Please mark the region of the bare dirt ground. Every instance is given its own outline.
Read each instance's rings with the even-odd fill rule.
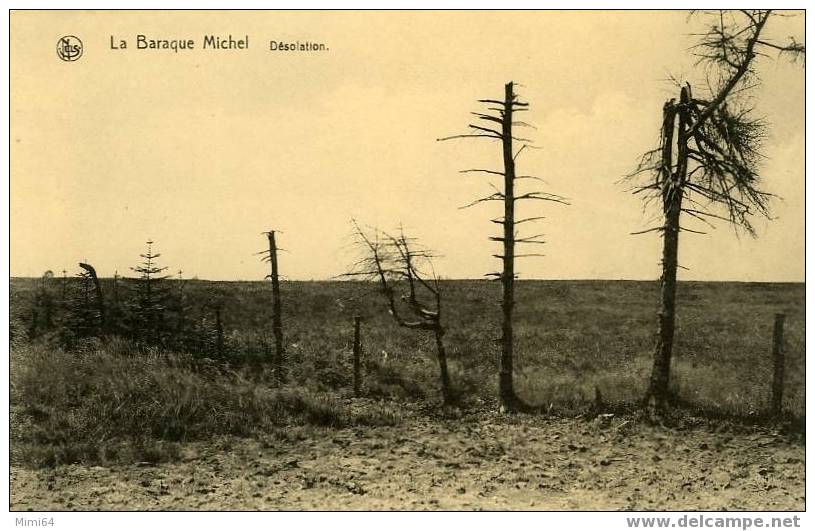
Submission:
[[[712,428],[708,422],[681,428],[667,428],[609,416],[591,420],[481,414],[454,420],[412,418],[395,427],[330,429],[298,428],[284,437],[234,438],[184,444],[179,462],[106,467],[71,465],[48,469],[12,468],[11,510],[459,510],[739,510],[804,510],[804,442],[800,436],[788,436],[771,429]]]

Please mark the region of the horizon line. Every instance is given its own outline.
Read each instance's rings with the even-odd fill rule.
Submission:
[[[659,282],[660,278],[544,278],[531,277],[527,278],[515,278],[519,282],[531,281],[544,282]],[[676,279],[680,283],[698,282],[717,283],[736,283],[791,284],[805,284],[807,280],[755,280],[733,279]],[[181,279],[171,276],[164,279],[171,281],[230,282],[266,282],[268,279],[222,279],[202,278],[195,276]],[[334,277],[326,278],[296,279],[281,278],[280,282],[370,282],[377,283],[379,280],[349,279],[342,279]],[[444,282],[496,282],[496,280],[479,277],[443,277],[438,280]],[[10,275],[9,280],[20,279],[40,280],[44,276],[32,276]],[[119,276],[118,278],[124,280],[138,280],[140,277],[131,277]],[[113,276],[99,276],[101,280],[113,279]],[[64,278],[55,274],[52,278],[56,280]],[[65,278],[78,278],[75,274]]]

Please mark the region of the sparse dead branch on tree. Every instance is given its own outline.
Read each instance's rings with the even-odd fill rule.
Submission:
[[[657,200],[661,203],[662,225],[632,234],[659,232],[663,240],[662,270],[658,338],[651,377],[645,400],[655,411],[667,407],[671,359],[674,335],[679,232],[705,233],[680,224],[682,213],[713,228],[712,220],[723,220],[753,236],[757,235],[750,219],[756,214],[770,219],[769,202],[773,196],[762,189],[759,171],[762,143],[768,133],[765,120],[757,117],[747,99],[750,89],[758,83],[756,59],[766,55],[768,49],[796,60],[804,56],[805,48],[793,38],[786,44],[773,42],[765,36],[765,26],[774,14],[769,10],[698,12],[709,20],[707,30],[697,35],[698,42],[692,49],[698,59],[697,64],[705,68],[708,81],[707,94],[700,98],[695,96],[690,84],[676,82],[680,87],[679,100],[671,99],[664,104],[659,147],[645,152],[628,178],[636,184],[630,191],[643,197],[646,207]],[[693,208],[684,207],[683,202],[691,204]]]
[[[446,331],[442,323],[442,294],[437,276],[432,265],[433,252],[419,246],[414,238],[407,237],[401,226],[398,235],[394,236],[374,228],[366,230],[352,219],[357,246],[362,255],[342,277],[377,282],[387,303],[389,313],[397,324],[403,328],[433,332],[436,344],[443,400],[445,404],[452,404],[453,398],[447,363],[447,357],[443,339]],[[407,293],[397,298],[397,290],[401,287],[406,287]]]
[[[514,120],[514,113],[528,110],[529,104],[518,99],[513,81],[505,85],[504,100],[482,99],[477,102],[490,105],[487,110],[495,113],[479,112],[470,113],[485,121],[500,124],[500,130],[469,124],[470,128],[481,133],[473,135],[457,135],[438,139],[443,140],[477,137],[486,137],[492,140],[500,140],[503,154],[503,171],[480,169],[461,170],[461,173],[480,172],[504,177],[502,189],[491,185],[496,192],[475,200],[460,208],[468,208],[482,203],[498,201],[504,204],[504,216],[489,220],[503,227],[503,234],[499,236],[490,236],[489,240],[503,243],[503,254],[494,254],[503,264],[502,271],[484,275],[501,281],[503,290],[502,309],[501,364],[499,374],[499,390],[502,407],[509,411],[527,410],[532,409],[516,395],[513,380],[513,310],[515,302],[514,290],[516,275],[515,258],[539,257],[544,255],[537,253],[516,254],[515,245],[540,245],[545,243],[541,234],[521,238],[515,230],[516,225],[543,220],[544,216],[533,216],[515,220],[516,204],[522,201],[539,201],[568,204],[565,198],[555,194],[540,191],[516,192],[518,181],[543,181],[540,177],[529,175],[516,175],[515,163],[519,155],[527,148],[534,148],[529,139],[514,136],[513,128],[517,126],[536,129],[531,123]],[[523,142],[522,146],[515,151],[513,141]]]
[[[272,230],[262,233],[267,236],[268,244],[268,249],[258,252],[262,256],[261,260],[270,263],[270,274],[265,277],[270,279],[272,286],[272,326],[275,343],[275,349],[273,363],[275,378],[278,383],[284,383],[286,380],[286,352],[283,335],[282,316],[282,305],[280,291],[280,278],[278,264],[278,253],[281,249],[278,248],[276,238],[276,230]]]

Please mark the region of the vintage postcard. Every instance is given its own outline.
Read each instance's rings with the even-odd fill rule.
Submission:
[[[805,120],[804,11],[444,10],[11,10],[10,15],[10,510],[15,511],[681,511],[652,522],[620,514],[616,526],[715,527],[726,511],[754,511],[733,526],[796,527],[805,508]],[[53,525],[22,514],[18,526]]]

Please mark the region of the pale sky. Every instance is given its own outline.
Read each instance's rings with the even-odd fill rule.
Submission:
[[[501,168],[500,144],[481,139],[436,142],[439,137],[465,132],[478,98],[501,98],[506,81],[521,83],[518,91],[532,109],[523,117],[538,127],[529,133],[541,150],[528,150],[518,158],[519,172],[545,178],[544,190],[568,197],[572,206],[526,205],[521,213],[548,217],[532,231],[546,233],[545,257],[519,261],[520,278],[583,279],[656,279],[661,249],[658,235],[629,235],[653,225],[659,213],[647,210],[617,182],[634,167],[640,153],[656,145],[663,102],[677,92],[666,78],[701,79],[688,49],[699,26],[683,12],[599,12],[148,12],[14,12],[11,17],[11,276],[40,276],[46,269],[75,272],[77,261],[89,260],[104,277],[137,264],[146,239],[155,239],[162,266],[207,279],[261,279],[268,271],[253,253],[264,248],[263,230],[280,229],[281,270],[289,279],[324,279],[343,273],[352,259],[350,218],[388,230],[402,223],[408,232],[442,255],[435,267],[444,278],[478,278],[497,269],[498,244],[487,241],[500,205],[458,208],[492,191],[484,175],[457,173],[466,168]],[[762,172],[766,190],[784,198],[773,203],[774,221],[755,220],[759,238],[736,234],[724,223],[707,235],[682,234],[679,253],[683,280],[804,281],[804,66],[768,56],[757,63],[762,83],[754,92],[756,109],[772,125]],[[195,39],[195,51],[136,50],[136,34],[165,39]],[[200,50],[204,34],[249,36],[249,50]],[[767,36],[803,38],[804,15],[769,21]],[[77,62],[63,62],[56,57],[56,41],[65,34],[81,38],[85,52]],[[272,40],[323,42],[326,52],[271,52]],[[110,50],[110,36],[128,41],[128,50]]]

